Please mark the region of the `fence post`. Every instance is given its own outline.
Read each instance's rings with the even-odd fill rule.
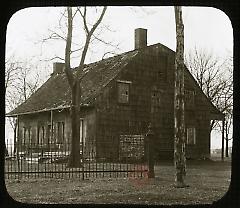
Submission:
[[[146,135],[146,144],[147,156],[148,172],[148,178],[155,178],[154,167],[154,158],[153,143],[154,133],[152,129],[151,122],[148,127],[148,131]]]

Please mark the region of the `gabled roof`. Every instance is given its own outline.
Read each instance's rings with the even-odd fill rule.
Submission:
[[[67,80],[65,73],[59,74],[54,74],[32,95],[23,103],[6,115],[9,116],[14,116],[23,114],[27,114],[52,110],[57,109],[69,108],[71,101],[71,92]],[[134,50],[125,53],[96,62],[84,66],[84,71],[86,74],[82,80],[81,85],[82,88],[81,105],[85,106],[91,104],[92,101],[101,90],[104,87],[121,71],[123,67],[127,65],[130,61],[134,57],[138,54],[139,50]],[[74,73],[79,69],[75,68]]]
[[[117,76],[122,69],[142,51],[146,51],[148,49],[154,49],[160,47],[175,53],[175,52],[163,45],[159,43],[147,47],[142,49],[139,49],[123,53],[119,55],[86,65],[85,64],[84,71],[85,75],[81,83],[82,91],[81,102],[80,100],[82,106],[91,106],[95,98],[107,84]],[[61,73],[59,74],[54,74],[32,95],[23,103],[16,108],[14,110],[7,114],[7,116],[13,116],[48,111],[58,109],[70,108],[71,98],[71,92],[67,80],[65,73]],[[206,98],[206,101],[209,105],[211,113],[216,116],[216,118],[224,116],[211,102],[202,91],[203,96]],[[185,73],[189,74],[194,81],[196,86],[201,90],[199,86],[194,78],[187,68],[185,68]],[[76,73],[78,69],[76,67],[73,72]]]

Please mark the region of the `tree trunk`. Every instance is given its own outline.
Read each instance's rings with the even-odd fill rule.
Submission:
[[[224,161],[224,140],[225,134],[224,136],[225,128],[225,116],[222,121],[222,147],[221,156],[221,160]]]
[[[78,80],[76,80],[73,85],[72,90],[72,97],[71,116],[71,121],[72,127],[71,125],[72,130],[71,145],[71,150],[70,157],[68,163],[68,167],[82,167],[80,149],[80,101],[80,84]]]
[[[67,7],[68,19],[68,28],[66,45],[65,52],[65,72],[71,91],[71,102],[72,100],[70,112],[71,118],[71,127],[72,131],[70,148],[70,156],[68,162],[68,167],[80,167],[81,165],[80,150],[80,141],[79,132],[80,128],[79,113],[80,86],[78,80],[79,79],[74,79],[73,72],[71,71],[70,60],[71,51],[72,37],[72,19],[73,21],[72,13],[72,9],[71,7]]]
[[[226,134],[225,138],[226,146],[225,153],[226,157],[230,156],[228,154],[228,140],[229,142],[228,137],[228,132],[227,123],[228,123],[226,120],[226,129],[225,127]]]
[[[106,11],[107,7],[105,6],[98,20],[93,25],[91,30],[89,31],[86,21],[86,6],[85,9],[85,13],[83,14],[78,10],[83,18],[84,24],[84,28],[87,34],[86,36],[86,40],[82,54],[80,62],[77,73],[73,76],[73,70],[72,72],[70,63],[71,55],[72,34],[73,26],[73,20],[74,16],[73,16],[71,7],[67,7],[68,19],[68,27],[66,44],[65,53],[65,72],[69,85],[71,89],[72,97],[71,96],[72,101],[70,113],[71,113],[72,134],[71,143],[71,150],[70,157],[68,163],[68,167],[83,167],[81,161],[83,153],[84,152],[80,153],[80,110],[81,88],[81,81],[84,75],[81,78],[81,73],[83,72],[84,64],[87,52],[91,38],[94,32],[98,26],[101,22]]]
[[[181,7],[175,6],[176,33],[176,42],[177,40],[175,63],[175,81],[174,104],[174,162],[176,171],[175,178],[176,187],[185,187],[186,185],[184,181],[186,174],[186,169],[185,146],[185,129],[184,106],[184,28],[182,20],[182,12]]]

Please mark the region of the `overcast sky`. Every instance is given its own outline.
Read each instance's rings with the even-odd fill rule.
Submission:
[[[175,51],[175,20],[173,7],[145,7],[144,10],[126,7],[109,7],[104,18],[104,23],[108,25],[115,32],[109,32],[105,33],[105,40],[112,40],[117,43],[120,43],[119,47],[123,51],[133,50],[134,45],[134,29],[140,27],[148,29],[148,45],[154,44],[160,42]],[[44,57],[58,55],[63,57],[64,51],[64,44],[49,42],[43,46],[38,42],[48,34],[48,29],[53,29],[53,25],[57,25],[59,17],[59,12],[64,9],[60,7],[47,7],[45,8],[29,8],[21,10],[13,15],[9,22],[7,30],[7,56],[13,54],[21,58],[38,57]],[[183,7],[183,17],[185,29],[185,44],[186,52],[195,46],[203,48],[211,51],[218,56],[223,57],[232,52],[233,44],[233,33],[231,23],[228,17],[221,11],[215,8],[197,7]],[[96,61],[90,59],[87,61]]]
[[[42,38],[46,37],[48,33],[48,29],[54,29],[54,25],[58,25],[59,13],[64,9],[60,7],[50,7],[42,8],[29,8],[21,10],[14,14],[10,20],[7,28],[6,47],[6,57],[13,55],[19,59],[30,60],[37,65],[44,65],[49,67],[45,75],[48,76],[51,71],[51,66],[53,61],[40,62],[40,60],[50,59],[56,56],[64,57],[64,49],[65,47],[63,42],[48,42],[45,44],[38,43]],[[125,7],[109,7],[104,18],[104,24],[108,25],[114,32],[105,32],[102,36],[103,39],[119,44],[118,53],[134,49],[134,29],[139,27],[148,29],[148,45],[154,44],[159,42],[174,50],[176,45],[175,34],[175,20],[173,7],[145,7],[141,9]],[[214,55],[224,59],[225,58],[232,55],[233,47],[233,33],[231,23],[228,17],[221,11],[215,8],[199,7],[183,7],[183,15],[185,39],[185,54],[195,47],[211,51]],[[102,44],[97,47],[93,48],[93,52],[88,54],[87,62],[91,62],[96,61],[101,58],[103,54],[106,50]],[[220,139],[213,143],[213,147],[221,147]],[[74,59],[71,66],[77,66],[78,60]]]

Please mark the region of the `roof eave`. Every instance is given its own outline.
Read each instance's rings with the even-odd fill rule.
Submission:
[[[8,117],[16,117],[22,115],[28,115],[38,113],[46,112],[50,111],[57,110],[69,109],[70,107],[70,105],[66,106],[62,107],[60,107],[45,109],[34,111],[15,113],[11,114],[11,113],[6,114],[5,116]],[[81,107],[93,107],[93,105],[87,104],[81,104]]]

